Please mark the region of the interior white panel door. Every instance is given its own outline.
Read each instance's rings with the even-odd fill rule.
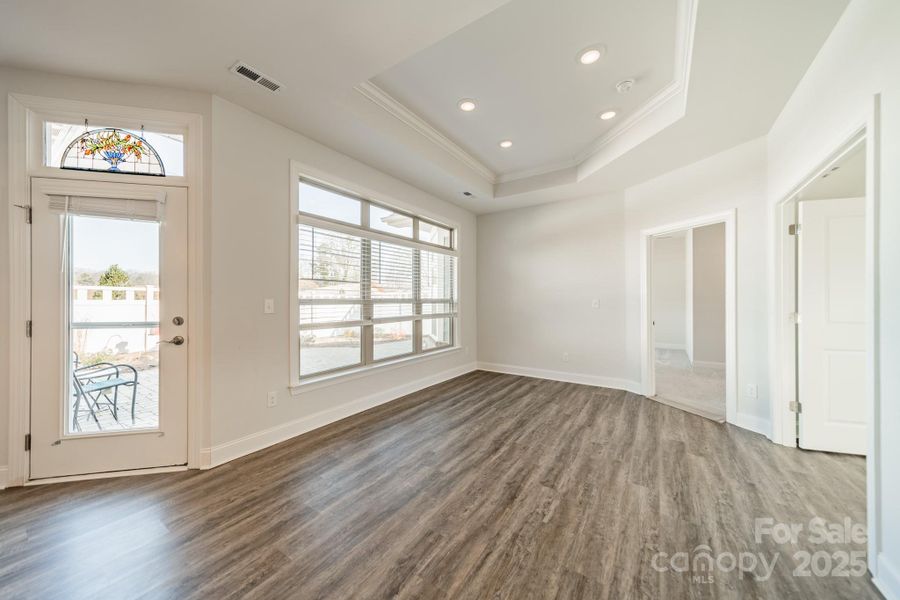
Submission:
[[[799,397],[801,404],[799,440],[801,448],[862,455],[866,454],[866,389],[865,198],[806,201],[800,203],[800,220],[801,224],[798,299],[801,318],[799,332]]]

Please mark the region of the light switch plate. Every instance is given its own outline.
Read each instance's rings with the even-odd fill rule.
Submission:
[[[274,303],[274,299],[270,298],[264,299],[264,314],[272,314],[275,312]]]

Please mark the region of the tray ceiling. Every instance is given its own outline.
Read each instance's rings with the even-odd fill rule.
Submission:
[[[359,91],[495,183],[515,180],[578,167],[627,130],[639,137],[649,134],[634,125],[685,90],[694,15],[694,0],[555,0],[514,0],[385,71],[358,87]],[[583,48],[600,47],[606,54],[594,64],[584,65],[577,60]],[[463,112],[456,105],[461,98],[473,98],[477,104],[475,111]],[[629,79],[635,81],[629,93],[618,93],[616,83]],[[604,111],[615,111],[616,117],[606,121],[598,117]],[[512,147],[503,149],[498,142],[512,140]],[[683,114],[683,104],[674,113],[675,120]],[[652,128],[650,135],[673,120]]]

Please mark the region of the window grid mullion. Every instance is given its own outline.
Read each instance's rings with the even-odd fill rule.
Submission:
[[[371,241],[365,238],[361,238],[361,288],[362,304],[361,308],[363,321],[369,324],[363,326],[361,333],[362,359],[364,365],[372,364],[374,358],[374,327],[371,323],[374,313],[372,300],[371,281],[372,277],[371,266]]]
[[[422,322],[421,317],[422,313],[421,290],[421,250],[415,249],[413,253],[413,267],[412,272],[413,282],[413,295],[414,299],[413,308],[413,313],[417,318],[413,322],[413,354],[420,354],[422,351]],[[413,226],[417,228],[417,219]]]

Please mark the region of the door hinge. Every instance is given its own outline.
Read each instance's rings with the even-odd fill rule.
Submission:
[[[25,435],[25,450],[26,452],[31,450],[31,435],[30,433]]]
[[[32,336],[32,332],[33,328],[31,320],[27,320],[25,326],[25,331],[26,337],[31,338]]]
[[[788,228],[788,234],[792,236],[795,236],[799,234],[801,230],[801,225],[799,224],[790,224]]]
[[[792,312],[789,316],[790,320],[793,324],[799,324],[801,321],[801,317],[800,313],[796,312]]]
[[[799,402],[795,401],[791,401],[790,403],[789,401],[789,410],[792,412],[797,413],[801,413],[802,411],[802,406]]]

